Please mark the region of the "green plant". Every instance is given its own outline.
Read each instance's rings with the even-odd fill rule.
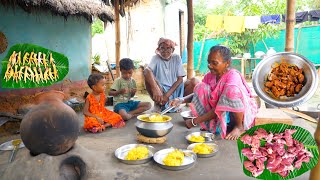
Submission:
[[[93,22],[91,27],[92,31],[92,37],[96,34],[102,34],[104,31],[104,25],[103,21],[99,20],[100,19],[95,19],[94,22]]]
[[[140,66],[140,62],[141,64],[142,60],[133,60],[134,65],[135,69],[138,69]]]
[[[92,58],[95,64],[100,64],[100,62],[101,56],[99,54],[95,54]]]

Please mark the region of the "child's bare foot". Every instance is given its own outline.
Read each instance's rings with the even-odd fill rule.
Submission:
[[[113,126],[109,123],[104,123],[103,127],[104,125],[104,128],[107,128]]]
[[[232,131],[227,135],[225,139],[230,140],[237,140],[242,133],[245,132],[243,128],[235,127],[234,127]]]
[[[114,125],[113,124],[113,128],[121,128],[125,126],[125,121],[122,120],[120,121]]]

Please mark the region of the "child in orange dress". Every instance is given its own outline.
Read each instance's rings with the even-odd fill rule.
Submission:
[[[85,117],[84,125],[84,129],[87,131],[93,132],[94,133],[103,131],[107,127],[119,128],[124,127],[125,123],[120,115],[116,113],[105,108],[105,103],[106,99],[105,97],[106,79],[100,74],[91,74],[88,79],[88,84],[91,89],[92,89],[92,93],[87,96],[86,99],[83,111],[83,113]]]

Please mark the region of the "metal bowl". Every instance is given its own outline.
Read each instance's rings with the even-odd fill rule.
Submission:
[[[135,124],[137,131],[143,135],[143,136],[155,138],[162,137],[166,135],[172,131],[173,125],[170,121],[166,122],[155,123],[153,122],[146,122],[138,120]]]
[[[137,116],[137,119],[144,122],[155,123],[165,123],[172,120],[172,119],[171,117],[166,115],[162,115],[162,119],[163,118],[166,120],[162,122],[154,122],[146,120],[153,114],[144,114],[142,115]]]
[[[129,144],[118,148],[115,152],[115,157],[121,161],[122,162],[126,164],[132,165],[136,165],[146,163],[151,160],[155,152],[155,150],[153,146],[141,144]],[[125,158],[130,150],[138,146],[144,146],[148,148],[149,152],[149,154],[147,158],[138,160],[125,160]]]
[[[194,132],[190,134],[185,137],[189,144],[195,143],[199,143],[197,142],[190,141],[191,136],[204,136],[205,138],[205,142],[202,143],[204,143],[213,142],[215,135],[213,133],[203,132]]]
[[[281,53],[277,53],[269,56],[264,59],[258,64],[253,73],[252,81],[254,89],[258,96],[262,99],[267,103],[273,105],[277,107],[291,107],[296,106],[303,103],[311,98],[315,93],[318,86],[318,77],[316,69],[314,65],[309,60],[302,56],[298,54],[287,52],[283,52]],[[303,68],[303,72],[305,77],[305,81],[304,85],[302,89],[299,93],[294,95],[294,97],[289,97],[282,99],[275,99],[268,94],[264,90],[264,86],[265,80],[267,76],[270,72],[272,68],[272,66],[275,62],[279,63],[282,61],[288,62],[290,64],[296,64],[299,68]]]
[[[200,154],[196,153],[197,155],[197,157],[201,158],[205,158],[212,157],[216,155],[218,153],[219,149],[218,145],[214,143],[192,143],[194,144],[190,144],[187,148],[187,149],[192,151],[195,146],[195,145],[200,144],[207,144],[207,145],[212,147],[213,148],[213,152],[209,154]]]
[[[191,167],[195,164],[197,157],[197,155],[193,152],[189,150],[182,150],[184,153],[185,154],[183,162],[181,166],[168,166],[163,163],[163,159],[171,152],[174,151],[174,148],[169,148],[167,149],[163,149],[155,153],[153,157],[154,161],[162,168],[169,170],[177,171],[179,170],[183,170]]]
[[[190,110],[188,111],[184,111],[179,114],[183,117],[184,121],[185,120],[192,118],[196,118],[192,113],[192,111]]]

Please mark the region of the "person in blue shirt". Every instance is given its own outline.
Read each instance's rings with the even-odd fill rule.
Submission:
[[[158,42],[158,46],[156,50],[156,54],[152,58],[146,69],[144,71],[145,82],[146,88],[148,92],[155,104],[155,111],[161,111],[169,106],[168,102],[175,98],[181,98],[192,93],[195,86],[199,81],[195,78],[190,79],[183,83],[183,77],[187,75],[183,67],[181,57],[178,55],[173,53],[175,49],[176,43],[169,39],[160,38]],[[179,108],[174,108],[169,112],[175,112],[179,111]]]

